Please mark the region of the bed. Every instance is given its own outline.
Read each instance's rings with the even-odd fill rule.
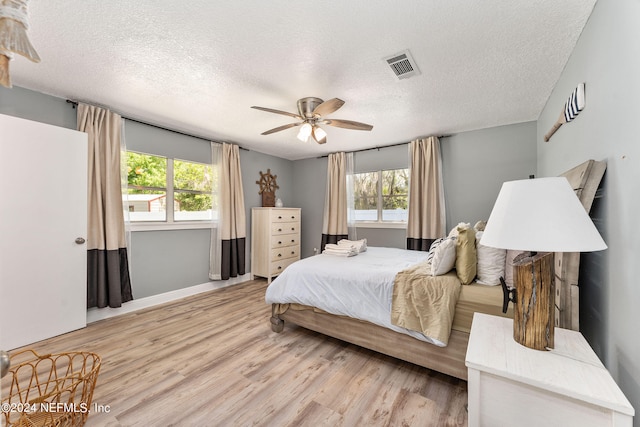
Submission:
[[[409,362],[461,379],[467,380],[467,370],[464,363],[473,313],[478,312],[494,315],[512,317],[511,307],[506,314],[502,314],[503,294],[501,286],[488,286],[473,282],[461,286],[454,309],[450,332],[445,343],[411,330],[405,330],[392,324],[388,317],[392,305],[393,281],[399,272],[425,262],[427,253],[393,248],[371,248],[353,257],[339,257],[322,254],[303,259],[291,265],[267,288],[266,301],[272,305],[271,327],[274,332],[281,332],[287,322]],[[577,329],[577,276],[579,255],[558,254],[556,286],[556,326]],[[588,212],[606,167],[604,163],[590,160],[564,173]],[[324,300],[311,299],[314,293],[338,302],[342,309],[327,305]],[[451,284],[459,280],[455,269],[443,275]],[[290,288],[303,288],[302,294],[290,296]],[[346,295],[345,290],[357,287],[356,295]],[[377,302],[365,298],[367,294],[376,296]],[[350,266],[358,264],[349,275]],[[381,306],[388,311],[377,312]],[[337,285],[332,288],[324,286],[331,284]]]
[[[323,254],[303,259],[289,266],[267,289],[266,302],[272,305],[272,329],[277,332],[282,331],[285,321],[404,360],[459,378],[466,379],[466,369],[464,359],[473,312],[477,311],[502,316],[502,289],[498,286],[488,286],[477,284],[461,285],[455,270],[440,277],[460,289],[448,339],[446,343],[415,331],[393,325],[390,320],[394,279],[399,272],[426,261],[427,253],[393,248],[368,247],[367,251],[352,257],[339,257]],[[506,316],[513,314],[509,310]]]

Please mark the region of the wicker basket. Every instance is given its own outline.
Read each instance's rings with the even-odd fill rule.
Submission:
[[[2,414],[5,426],[83,426],[88,416],[93,394],[101,363],[100,357],[94,353],[84,352],[75,352],[41,355],[32,350],[24,350],[11,356],[11,367],[8,374],[2,381]]]

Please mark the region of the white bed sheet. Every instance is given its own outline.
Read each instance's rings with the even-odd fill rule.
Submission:
[[[352,257],[341,257],[324,254],[317,255],[300,260],[287,267],[267,288],[265,300],[268,304],[277,303],[296,303],[316,307],[332,314],[342,315],[363,320],[412,336],[417,339],[440,346],[445,344],[420,333],[396,326],[391,324],[391,310],[394,278],[398,272],[425,260],[428,252],[413,251],[394,248],[368,247],[367,251]]]

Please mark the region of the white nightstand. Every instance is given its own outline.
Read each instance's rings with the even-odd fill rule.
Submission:
[[[632,427],[634,410],[607,370],[579,332],[555,328],[555,348],[550,351],[539,351],[527,348],[515,342],[513,338],[513,321],[505,318],[475,313],[472,325],[466,358],[466,365],[468,369],[468,391],[469,427],[482,426],[498,427],[503,426],[581,426],[617,426]]]

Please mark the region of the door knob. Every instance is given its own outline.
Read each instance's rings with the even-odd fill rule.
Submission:
[[[79,245],[83,244],[85,243],[85,239],[81,237],[79,237],[75,239],[75,243]]]

